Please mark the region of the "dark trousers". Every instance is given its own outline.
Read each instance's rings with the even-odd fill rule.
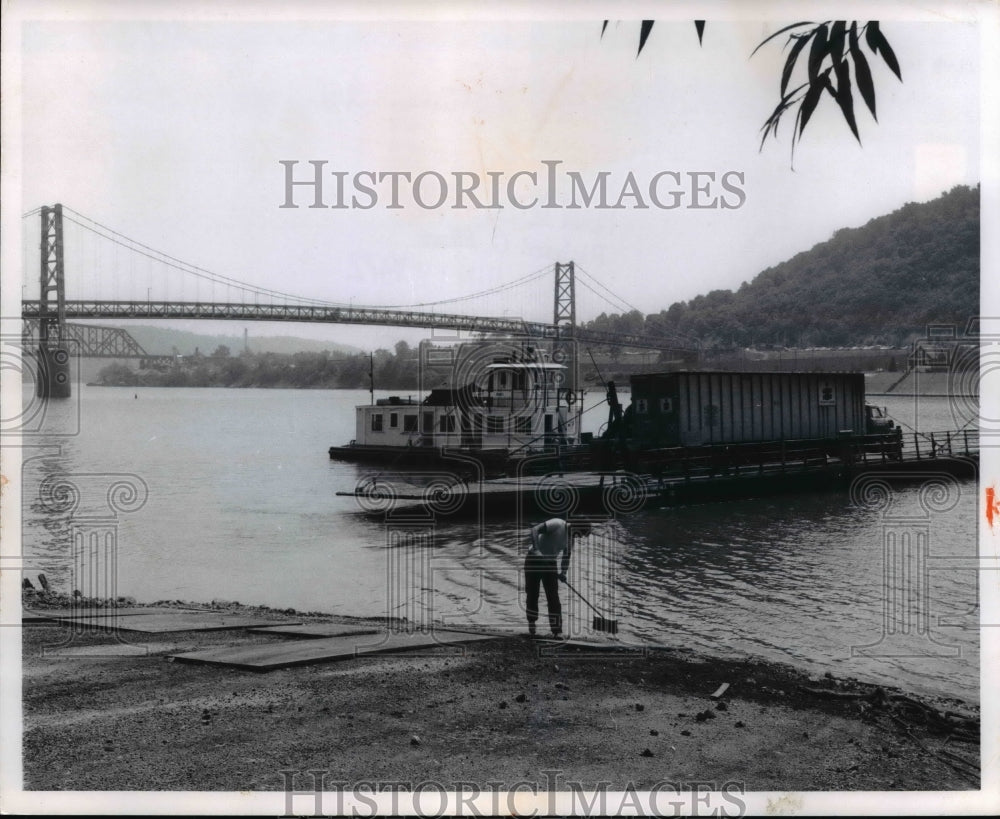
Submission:
[[[529,555],[526,559],[524,568],[526,592],[526,614],[529,627],[533,628],[539,616],[538,606],[540,586],[544,587],[547,605],[550,627],[553,633],[561,633],[561,606],[558,589],[557,559],[534,555]]]

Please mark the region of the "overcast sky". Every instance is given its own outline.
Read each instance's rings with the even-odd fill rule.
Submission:
[[[831,99],[823,100],[791,162],[791,120],[759,151],[759,129],[777,101],[783,38],[748,57],[761,38],[804,15],[801,10],[764,5],[742,23],[710,20],[700,47],[689,8],[681,7],[675,20],[660,19],[637,59],[638,20],[612,22],[601,39],[601,10],[593,5],[573,19],[527,20],[493,11],[491,20],[321,19],[311,6],[305,20],[279,19],[262,4],[248,7],[261,19],[206,20],[176,4],[155,4],[128,12],[147,19],[113,19],[97,5],[67,18],[26,21],[20,32],[22,212],[56,201],[149,246],[219,274],[292,293],[344,303],[393,305],[452,299],[571,259],[629,304],[651,313],[716,288],[734,288],[766,268],[829,238],[837,228],[859,226],[910,201],[927,201],[956,185],[980,182],[980,28],[962,18],[964,3],[916,22],[895,20],[884,10],[882,28],[899,58],[904,83],[872,57],[879,123],[856,101],[862,144],[857,144]],[[69,297],[180,298],[176,277],[164,268],[99,249],[78,230],[75,259],[68,259]],[[376,184],[375,207],[309,208],[314,194],[300,185],[287,209],[283,160],[297,160],[296,179],[311,178],[310,160],[324,160],[324,204],[337,202],[335,171],[345,173],[345,196],[369,205],[372,197],[352,188],[357,172],[436,172],[450,184],[445,205],[421,209],[404,179],[397,208],[390,208],[389,183]],[[622,198],[623,208],[545,208],[545,161],[557,162],[558,204],[570,203],[570,171],[589,184],[607,171],[608,204],[616,204],[631,172],[641,195]],[[477,306],[540,321],[552,317],[551,278]],[[488,199],[488,172],[500,173],[503,208],[455,208],[455,171],[480,177],[479,199]],[[392,343],[395,329],[326,328],[309,332],[287,326],[273,329],[368,345]],[[580,321],[614,308],[582,288],[577,301]],[[519,170],[538,173],[538,186],[521,176],[513,195],[539,204],[519,210],[507,198],[506,182]],[[650,181],[663,170],[681,175],[659,177],[660,200],[679,190],[677,209],[658,208],[649,200]],[[202,324],[188,329],[241,333],[242,326]],[[439,189],[431,175],[420,192],[432,205]],[[26,241],[37,244],[37,217],[32,217]],[[202,287],[196,297],[227,298]]]

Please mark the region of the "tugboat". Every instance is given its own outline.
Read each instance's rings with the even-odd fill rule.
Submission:
[[[328,449],[331,459],[414,468],[482,464],[487,475],[513,474],[518,463],[527,458],[557,462],[587,443],[580,431],[583,391],[573,388],[570,371],[547,350],[510,340],[461,344],[442,355],[442,348],[421,346],[421,381],[434,380],[434,367],[446,373],[452,385],[433,387],[424,398],[393,396],[356,407],[356,436],[349,444]]]

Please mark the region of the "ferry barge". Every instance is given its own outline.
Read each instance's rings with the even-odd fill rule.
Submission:
[[[454,474],[463,457],[488,467],[473,482],[436,473],[428,482],[413,476],[384,474],[364,480],[354,491],[337,493],[356,496],[364,509],[378,515],[388,507],[418,505],[436,514],[578,513],[627,514],[649,501],[665,506],[807,490],[843,489],[861,473],[871,472],[887,480],[921,479],[929,468],[960,478],[975,477],[978,461],[978,429],[903,433],[883,409],[866,403],[864,377],[862,373],[820,373],[684,371],[636,375],[631,378],[631,404],[623,409],[612,382],[607,385],[608,422],[597,436],[577,435],[575,440],[562,433],[579,430],[581,395],[571,399],[557,384],[560,367],[514,361],[490,362],[485,379],[458,393],[434,392],[423,402],[388,399],[357,411],[364,431],[386,425],[420,427],[420,413],[427,412],[454,446],[433,449],[434,435],[426,446],[387,447],[402,466],[396,451],[437,452],[440,465]],[[505,428],[512,440],[501,438],[499,423],[485,421],[496,410],[515,418],[520,406],[534,419],[519,438],[512,419]],[[523,372],[538,393],[538,401],[510,395],[515,372]],[[352,448],[332,448],[331,458]],[[440,418],[458,417],[449,433],[451,423]],[[411,463],[427,466],[427,459]]]
[[[449,361],[453,373],[469,373],[464,383],[457,387],[433,387],[424,399],[392,395],[355,408],[356,437],[347,445],[329,447],[330,459],[401,467],[441,467],[478,472],[481,466],[486,475],[509,474],[520,461],[529,460],[540,468],[550,463],[558,468],[561,459],[572,458],[584,449],[588,436],[580,433],[583,392],[573,387],[568,366],[553,360],[548,351],[526,346],[512,347],[488,344],[473,346],[479,351],[472,356],[467,348]]]

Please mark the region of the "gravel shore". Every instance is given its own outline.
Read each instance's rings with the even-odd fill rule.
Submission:
[[[641,788],[660,781],[738,783],[747,791],[803,790],[976,790],[979,785],[979,708],[956,701],[933,702],[850,680],[810,677],[784,666],[750,660],[728,661],[669,651],[633,656],[546,647],[523,637],[510,636],[427,654],[383,655],[261,673],[169,661],[169,655],[219,645],[244,645],[287,638],[233,631],[118,634],[145,650],[134,656],[106,656],[117,643],[114,632],[89,631],[71,637],[72,657],[52,650],[72,635],[64,626],[34,624],[23,628],[24,783],[31,790],[282,791],[287,770],[329,770],[337,781],[541,782],[542,771],[559,770],[564,780],[584,787]],[[312,614],[296,619],[349,621]],[[230,606],[225,610],[261,613],[260,609]],[[720,697],[711,697],[726,682],[729,686]]]

